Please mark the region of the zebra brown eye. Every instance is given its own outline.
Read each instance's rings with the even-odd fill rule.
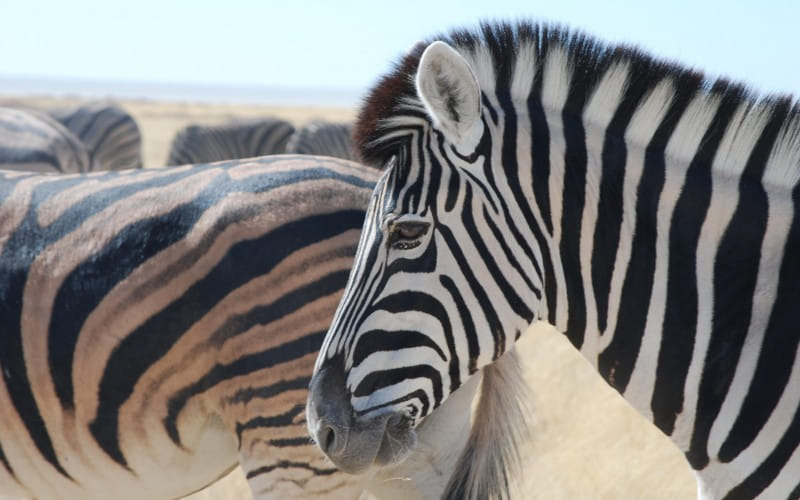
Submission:
[[[409,221],[401,221],[392,225],[389,237],[389,245],[393,248],[404,250],[414,248],[420,245],[420,238],[425,235],[429,227],[429,223],[425,222]]]

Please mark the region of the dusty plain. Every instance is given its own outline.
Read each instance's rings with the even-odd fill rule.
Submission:
[[[683,456],[665,436],[636,412],[598,376],[589,364],[558,332],[547,326],[534,326],[524,334],[518,345],[531,391],[529,428],[530,436],[523,450],[522,472],[515,479],[515,499],[524,500],[596,499],[600,500],[633,499],[669,500],[694,498],[696,494],[694,477]],[[115,101],[132,114],[142,130],[144,165],[148,167],[164,165],[172,136],[181,128],[191,123],[211,124],[241,117],[266,116],[284,118],[297,126],[315,119],[334,121],[353,120],[357,111],[349,108],[258,106],[198,103],[178,103],[142,100],[143,101]],[[193,500],[242,500],[251,498],[243,474],[238,469],[208,488],[186,498]],[[78,103],[78,99],[18,98],[0,97],[0,105],[60,106]]]

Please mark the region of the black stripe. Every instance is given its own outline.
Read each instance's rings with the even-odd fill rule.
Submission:
[[[724,461],[732,460],[752,443],[776,407],[786,387],[795,359],[796,348],[800,342],[800,332],[794,320],[800,296],[800,263],[796,256],[800,255],[800,222],[796,213],[787,237],[780,271],[777,292],[760,348],[758,362],[747,394],[736,420],[720,450],[719,458]],[[785,121],[788,110],[785,106],[780,106],[767,126],[764,135],[773,136],[758,145],[765,162],[772,148],[772,144]],[[793,198],[795,210],[800,206],[800,188],[794,187]]]
[[[310,377],[302,376],[294,379],[282,380],[268,386],[254,387],[247,387],[239,389],[232,395],[224,399],[228,405],[245,404],[253,400],[260,399],[269,399],[285,392],[295,390],[303,390],[307,389],[310,382]]]
[[[800,405],[795,411],[791,424],[781,438],[777,445],[761,464],[757,467],[755,471],[746,478],[725,496],[724,500],[734,500],[746,498],[755,498],[774,481],[783,468],[797,451],[800,443]],[[797,495],[793,494],[786,498],[797,499]],[[800,487],[794,489],[796,493]]]
[[[13,469],[3,451],[2,446],[0,446],[0,462],[6,470],[11,477],[15,477],[15,474]]]
[[[591,276],[597,310],[599,333],[604,334],[607,327],[608,303],[611,292],[611,281],[619,245],[621,226],[623,215],[623,190],[627,159],[627,146],[625,142],[625,132],[634,113],[640,105],[645,93],[649,91],[655,83],[651,78],[630,78],[617,108],[605,131],[601,155],[602,173],[599,189],[597,211],[597,217],[594,234],[591,264]]]
[[[288,447],[309,446],[313,446],[313,442],[309,436],[304,437],[288,438],[282,438],[270,439],[268,442],[270,446],[279,447]]]
[[[668,141],[694,94],[694,88],[676,95],[645,151],[644,166],[636,198],[636,220],[630,258],[625,272],[617,324],[612,341],[598,357],[598,372],[622,394],[628,383],[640,348],[653,286],[655,262],[655,248],[658,204],[665,180],[665,149]]]
[[[760,252],[767,224],[768,198],[760,181],[783,118],[782,113],[775,113],[762,132],[751,153],[739,180],[739,203],[720,241],[714,265],[714,311],[711,335],[698,393],[697,416],[687,457],[694,468],[699,470],[708,463],[707,442],[712,426],[718,415],[733,379],[752,317],[753,300],[761,257]],[[729,436],[717,457],[724,462],[732,460],[751,434],[757,430],[740,430],[741,435]],[[754,418],[751,412],[747,418]]]
[[[177,420],[181,412],[191,398],[203,394],[221,382],[286,363],[317,352],[325,334],[323,330],[294,340],[266,350],[253,353],[243,356],[228,364],[217,364],[200,379],[177,391],[169,400],[167,404],[167,413],[162,422],[169,437],[176,445],[181,446],[177,425]]]
[[[314,467],[305,462],[294,462],[286,460],[280,460],[277,464],[269,466],[264,466],[247,472],[246,477],[249,480],[257,476],[269,473],[276,470],[283,469],[298,468],[307,470],[318,476],[324,476],[336,473],[339,469],[333,468],[327,469]]]
[[[559,250],[563,267],[566,290],[568,315],[567,319],[566,336],[575,347],[579,349],[583,342],[586,329],[586,301],[580,261],[580,245],[583,213],[585,202],[587,163],[586,138],[581,116],[585,102],[587,91],[581,80],[576,78],[577,84],[571,85],[570,92],[562,114],[563,132],[565,141],[562,210],[561,220],[557,222],[562,230]]]
[[[253,429],[281,427],[286,427],[295,424],[295,420],[304,410],[305,404],[298,404],[288,411],[280,414],[271,416],[260,416],[250,419],[243,423],[236,422],[236,433],[239,445],[241,449],[241,442],[242,434],[246,431]],[[311,443],[310,438],[307,436],[303,438],[306,444]]]
[[[430,316],[440,324],[443,332],[449,353],[449,360],[450,392],[455,391],[460,385],[460,364],[453,333],[452,324],[446,309],[438,299],[426,293],[415,291],[401,291],[387,296],[376,302],[364,316],[369,316],[372,311],[385,311],[391,314],[397,314],[401,312],[412,311]],[[437,407],[441,400],[439,396],[436,400]],[[438,393],[441,397],[441,387]],[[420,332],[423,336],[426,332]]]
[[[491,279],[498,287],[507,303],[515,314],[529,322],[533,320],[533,313],[506,278],[504,273],[498,265],[494,256],[487,246],[485,240],[488,235],[481,231],[473,216],[473,204],[471,187],[467,185],[462,214],[461,218],[464,228],[478,253],[481,261],[485,264],[489,275],[486,279]]]
[[[514,191],[516,205],[520,208],[524,215],[527,226],[532,230],[542,257],[544,293],[548,310],[546,319],[552,324],[556,323],[557,292],[555,274],[548,244],[551,238],[545,237],[545,233],[552,236],[553,232],[552,212],[550,206],[549,180],[550,176],[550,130],[541,100],[543,64],[542,58],[537,58],[537,68],[531,93],[527,101],[531,130],[531,148],[530,152],[531,164],[532,186],[535,203],[542,217],[544,228],[540,228],[536,222],[530,204],[518,189]],[[529,248],[526,253],[534,264],[538,266]],[[535,242],[526,242],[522,248],[527,248]],[[508,221],[509,227],[513,227],[512,222]]]
[[[419,400],[421,404],[420,416],[426,416],[430,407],[430,402],[427,394],[422,388],[401,396],[397,398],[378,405],[374,406],[362,411],[355,411],[356,415],[360,416],[386,407],[390,407],[406,401]],[[416,416],[415,412],[416,408],[412,406],[411,413],[412,417]]]
[[[631,115],[623,116],[619,112],[615,116],[621,124],[609,127],[605,134],[601,157],[602,167],[602,175],[599,188],[596,223],[594,233],[591,263],[591,277],[597,311],[598,329],[602,336],[607,327],[608,305],[611,290],[611,281],[618,249],[623,211],[623,191],[625,168],[627,157],[627,149],[623,135],[625,126]]]
[[[0,165],[6,168],[15,166],[14,164],[21,166],[32,163],[38,163],[50,165],[55,171],[64,172],[59,158],[53,153],[34,148],[16,147],[0,146]]]
[[[489,326],[489,329],[493,339],[494,349],[492,359],[497,359],[501,354],[505,352],[505,331],[494,307],[485,290],[485,284],[481,282],[475,275],[466,257],[462,251],[457,239],[453,234],[450,229],[445,226],[437,226],[437,229],[444,239],[447,246],[457,263],[458,269],[467,282],[469,289],[477,301],[480,307],[480,311],[474,311],[474,313],[482,313]]]
[[[447,358],[445,354],[439,346],[428,336],[416,331],[406,330],[384,330],[370,330],[362,333],[359,337],[352,354],[352,366],[358,366],[370,355],[377,352],[390,352],[413,347],[425,347],[435,351],[442,361],[446,362]]]
[[[468,372],[470,375],[477,371],[477,361],[480,354],[480,347],[478,341],[478,336],[471,313],[465,302],[461,293],[453,280],[449,277],[445,275],[440,275],[439,280],[442,285],[449,293],[458,310],[458,317],[462,323],[463,333],[467,343],[469,360],[468,361]]]
[[[676,418],[683,408],[684,387],[692,355],[697,324],[698,304],[696,259],[700,234],[711,200],[712,188],[712,162],[738,104],[739,98],[738,94],[726,93],[722,99],[716,113],[699,144],[699,148],[687,169],[683,188],[676,202],[670,223],[666,300],[661,340],[651,405],[654,423],[668,436],[672,434]]]
[[[436,408],[443,401],[442,386],[442,381],[440,373],[432,367],[428,365],[413,365],[404,367],[394,368],[383,370],[375,370],[367,374],[359,383],[353,392],[353,397],[362,397],[371,395],[380,389],[412,379],[422,378],[430,380],[433,391],[434,401]],[[390,403],[407,399],[408,395]],[[375,407],[371,407],[362,413],[375,409]]]
[[[311,216],[285,224],[255,239],[235,244],[211,272],[193,285],[179,298],[154,315],[124,338],[109,357],[99,389],[99,403],[96,416],[90,425],[91,431],[98,443],[111,458],[122,465],[126,464],[117,439],[118,413],[120,408],[133,392],[134,387],[144,372],[154,363],[161,359],[190,326],[228,294],[256,276],[264,275],[282,260],[295,251],[348,230],[359,228],[363,221],[363,211],[348,210],[327,214]]]
[[[537,68],[531,93],[527,101],[528,112],[531,130],[531,148],[530,152],[533,190],[535,202],[545,223],[545,229],[549,235],[553,233],[553,227],[550,206],[549,184],[550,170],[550,131],[546,116],[541,99],[542,83],[542,62],[537,60]],[[549,315],[554,318],[554,311]]]

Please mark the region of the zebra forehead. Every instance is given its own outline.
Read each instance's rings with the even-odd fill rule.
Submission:
[[[353,136],[362,162],[375,165],[383,163],[396,148],[398,142],[408,139],[408,134],[399,133],[401,127],[430,126],[414,84],[414,80],[422,53],[431,42],[439,40],[451,45],[471,66],[483,92],[493,101],[493,95],[505,95],[517,100],[526,98],[521,91],[538,92],[543,105],[568,111],[573,105],[577,114],[581,114],[583,106],[604,81],[608,82],[609,73],[621,73],[611,80],[623,94],[649,95],[666,82],[671,82],[672,99],[698,96],[695,102],[698,109],[707,108],[716,101],[731,97],[761,113],[789,108],[776,149],[795,150],[798,139],[796,132],[800,118],[799,104],[788,97],[761,97],[747,90],[745,86],[722,79],[709,80],[697,71],[655,58],[631,46],[607,44],[581,32],[553,25],[523,21],[514,23],[485,23],[472,30],[462,29],[439,35],[417,44],[395,64],[394,68],[380,80],[367,96],[360,111]],[[595,106],[594,111],[603,116],[612,113],[634,113],[642,103],[640,98],[623,98],[618,101],[611,99],[605,108]],[[606,92],[615,93],[615,89],[606,88]]]

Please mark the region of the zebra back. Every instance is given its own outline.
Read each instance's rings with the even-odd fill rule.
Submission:
[[[87,149],[79,139],[57,121],[43,113],[31,110],[12,108],[0,108],[0,168],[5,169],[35,172],[58,172],[69,173],[86,172],[92,169],[92,163]]]
[[[142,167],[142,142],[140,130],[134,118],[123,109],[115,105],[100,103],[92,103],[84,105],[52,109],[47,112],[78,137],[88,149],[92,165],[101,170],[118,170]]]
[[[291,153],[329,156],[352,160],[357,160],[351,137],[352,125],[343,123],[332,123],[317,121],[308,124],[300,128],[293,134],[286,147],[286,152]]]
[[[178,132],[172,142],[166,165],[179,165],[191,163],[203,163],[284,153],[286,149],[286,145],[295,129],[289,122],[277,119],[268,118],[262,119],[240,120],[218,125],[190,125]]]

